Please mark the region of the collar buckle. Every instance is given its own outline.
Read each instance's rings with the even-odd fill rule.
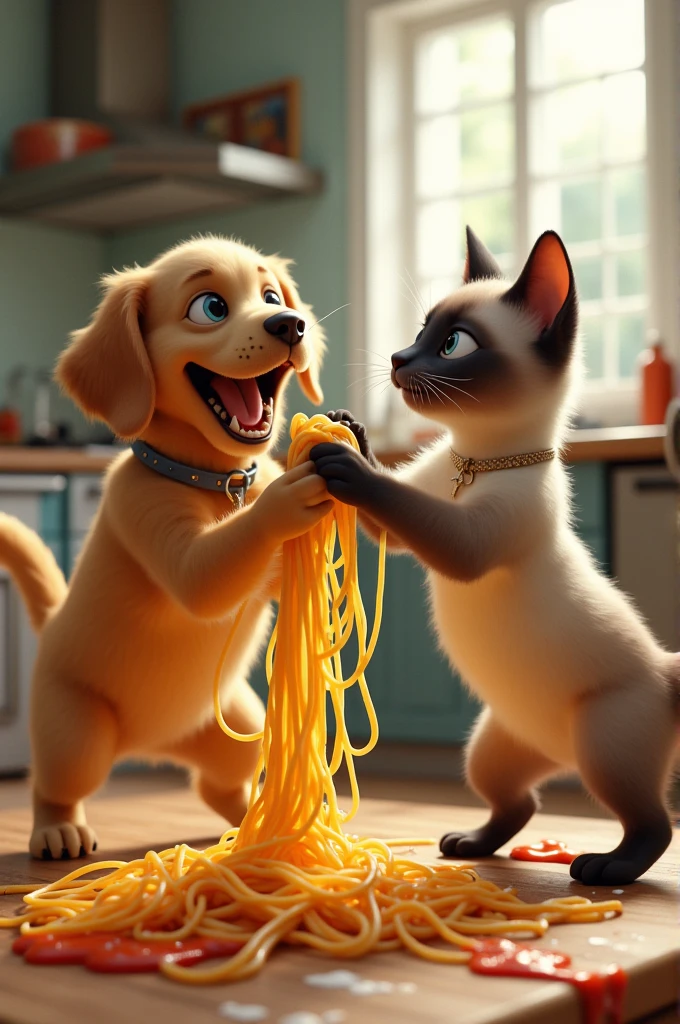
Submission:
[[[225,492],[235,506],[237,510],[244,507],[248,490],[252,485],[254,481],[257,469],[255,464],[248,469],[243,470],[239,469],[233,470],[226,474],[224,481],[224,486]],[[241,477],[241,482],[237,484],[232,482],[235,477]]]

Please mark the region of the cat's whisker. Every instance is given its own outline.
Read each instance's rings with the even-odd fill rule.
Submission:
[[[446,382],[452,381],[461,382],[472,382],[475,378],[461,378],[436,375],[426,371],[419,371],[421,372],[430,379],[443,381]]]
[[[422,301],[422,299],[414,290],[406,279],[400,275],[400,279],[403,286],[408,290],[412,303],[422,317],[425,317],[427,312]],[[408,275],[408,270],[406,272]]]
[[[313,328],[317,326],[321,323],[326,319],[331,316],[335,313],[343,309],[348,307],[351,303],[346,303],[339,306],[327,314],[320,318],[312,324],[305,330],[304,335],[308,334]]]
[[[429,404],[432,405],[432,401],[430,391],[430,390],[425,383],[425,387]],[[416,374],[417,380],[419,383],[420,381],[420,376]]]
[[[447,395],[431,381],[425,380],[426,385],[433,389],[435,394],[437,394],[443,405],[446,401],[450,401],[456,404],[452,397],[449,395]]]
[[[423,380],[423,384],[427,392],[428,401],[432,406],[432,400],[431,395],[433,394],[443,405],[444,403],[442,397],[436,393],[428,382]]]
[[[416,284],[416,283],[407,267],[404,267],[405,271],[411,283],[411,292],[417,300],[421,308],[424,318],[427,314],[427,312],[422,295]]]
[[[383,373],[378,374],[370,374],[355,380],[349,383],[348,387],[353,387],[359,384],[365,383],[369,381],[376,384],[383,383],[391,383],[391,378]]]
[[[363,367],[366,371],[367,375],[373,375],[380,374],[390,376],[392,371],[386,367]],[[348,367],[357,367],[363,364],[344,364]]]
[[[458,402],[449,394],[447,394],[443,391],[431,380],[428,380],[431,387],[436,389],[445,399],[455,405],[463,415],[467,415],[466,411],[462,408]],[[428,378],[428,374],[424,374],[424,378]],[[454,390],[462,390],[457,388]]]
[[[391,362],[389,358],[382,353],[378,352],[374,350],[369,350],[365,348],[359,347],[356,351],[362,351],[369,355],[373,355],[379,357],[377,358],[383,359],[386,363],[390,364]]]
[[[452,383],[453,378],[449,379],[435,376],[423,371],[423,376],[433,381],[436,380],[445,383],[456,391],[464,395],[481,404],[479,399],[465,390],[458,387]]]
[[[400,296],[411,304],[421,318],[424,314],[419,304],[409,291],[408,295],[406,292],[402,291]]]
[[[382,390],[379,394],[382,394],[387,388],[392,386],[391,380],[385,382],[381,379],[382,380],[376,380],[369,384],[361,394],[363,398],[371,391],[377,389],[380,385],[384,383],[384,386]]]

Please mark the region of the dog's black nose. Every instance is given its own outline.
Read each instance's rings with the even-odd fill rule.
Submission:
[[[306,327],[305,322],[296,312],[286,311],[282,311],[267,318],[264,322],[263,326],[267,332],[279,338],[285,343],[292,346],[300,342],[305,332]]]

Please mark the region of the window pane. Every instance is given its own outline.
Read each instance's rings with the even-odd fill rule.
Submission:
[[[514,164],[514,129],[512,117],[512,110],[509,103],[497,106],[471,111],[461,114],[461,153],[462,181],[464,186],[483,186],[491,182],[507,182],[513,178]]]
[[[621,253],[615,256],[616,280],[616,292],[618,296],[635,296],[644,295],[646,291],[646,254],[644,250]]]
[[[643,168],[636,168],[613,172],[609,179],[612,192],[613,208],[613,234],[617,237],[646,233],[646,210],[645,177]]]
[[[416,129],[416,187],[418,195],[423,198],[433,198],[444,195],[450,195],[460,185],[460,118],[456,115],[446,115],[429,120]]]
[[[461,263],[462,241],[462,231],[460,219],[460,205],[454,199],[424,204],[417,212],[416,241],[416,270],[419,277],[430,278],[451,275],[451,279]]]
[[[536,19],[534,45],[536,60],[533,77],[536,83],[547,84],[640,66],[644,60],[644,0],[570,0],[570,2],[552,4],[543,8]]]
[[[603,259],[600,255],[596,257],[588,257],[572,258],[572,263],[580,300],[585,301],[592,301],[601,300],[603,293]]]
[[[460,94],[463,101],[488,97],[508,95],[514,88],[514,29],[511,21],[503,19],[493,21],[481,22],[463,29],[458,33],[459,49],[459,73],[461,85]]]
[[[425,34],[417,41],[415,59],[416,112],[424,114],[452,110],[462,102],[509,95],[514,87],[514,31],[511,21],[503,18],[472,23],[457,30],[447,29]]]
[[[535,173],[542,174],[554,173],[579,167],[594,167],[601,163],[601,102],[602,88],[600,82],[595,81],[564,89],[539,97],[534,106],[532,138],[532,162]]]
[[[604,323],[602,317],[583,317],[581,324],[581,328],[583,339],[585,363],[588,379],[601,379],[604,375]]]
[[[630,378],[637,375],[637,359],[644,347],[645,325],[645,316],[641,313],[633,313],[617,317],[618,344],[619,356],[619,377],[624,378]]]
[[[602,233],[602,193],[600,177],[574,183],[561,184],[561,226],[562,236],[565,243],[596,240],[600,238]]]
[[[415,58],[415,78],[416,110],[421,113],[434,113],[449,110],[456,106],[459,101],[457,66],[457,40],[455,34],[449,31],[442,31],[424,36],[417,42]]]
[[[462,280],[463,263],[461,259],[459,271],[450,276],[434,278],[422,281],[419,287],[419,294],[427,310],[431,309],[435,304],[445,297],[450,294],[461,285]]]
[[[514,247],[514,200],[511,192],[503,191],[482,196],[466,198],[461,203],[461,217],[462,225],[469,225],[494,255],[512,254]],[[462,248],[463,240],[461,235],[461,255],[465,256]]]
[[[629,74],[619,75],[606,79],[603,84],[604,130],[605,158],[608,162],[620,162],[642,158],[646,148],[646,110],[645,77],[643,72],[634,72]]]

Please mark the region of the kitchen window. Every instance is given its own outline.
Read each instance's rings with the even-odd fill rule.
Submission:
[[[464,259],[464,227],[469,223],[497,258],[509,278],[518,272],[537,235],[549,226],[559,231],[570,253],[579,290],[586,373],[582,413],[591,420],[608,423],[636,422],[638,357],[650,329],[658,330],[673,356],[677,354],[677,217],[674,103],[675,22],[672,0],[509,0],[505,3],[354,0],[351,25],[352,160],[351,165],[353,223],[352,270],[353,338],[356,346],[353,358],[354,404],[374,429],[385,429],[394,395],[384,386],[388,355],[413,341],[422,312],[459,283]],[[413,437],[419,423],[399,405],[398,421]]]

